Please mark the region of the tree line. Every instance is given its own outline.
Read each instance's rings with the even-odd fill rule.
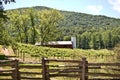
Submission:
[[[64,35],[63,40],[70,40],[71,38],[71,36],[75,36],[77,39],[77,48],[88,49],[110,49],[115,47],[120,41],[120,26],[115,28],[114,27],[110,28],[104,29],[106,27],[101,28],[103,27],[96,28],[96,27],[87,28],[81,27],[82,28],[76,27],[72,28],[74,27],[72,27],[68,29],[64,28],[65,27],[61,28],[64,32]]]

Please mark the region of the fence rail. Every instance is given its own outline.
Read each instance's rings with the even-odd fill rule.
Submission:
[[[52,59],[42,58],[42,63],[21,63],[17,60],[0,60],[0,80],[22,80],[26,79],[31,80],[50,80],[51,78],[62,77],[66,77],[79,78],[81,80],[120,80],[120,63],[87,63],[89,62],[85,59],[87,58],[82,58],[82,60],[62,60]]]

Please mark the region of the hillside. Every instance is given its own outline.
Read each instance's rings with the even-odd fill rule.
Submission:
[[[60,26],[63,27],[81,27],[79,26],[86,27],[94,27],[92,26],[96,27],[107,26],[113,27],[114,26],[118,26],[120,22],[120,19],[113,18],[101,15],[92,15],[83,13],[73,12],[68,11],[64,11],[58,10],[64,15],[64,19],[61,23]],[[51,9],[53,8],[50,8],[41,6],[37,6],[32,8],[34,8],[35,9],[40,10],[49,9],[47,10]]]
[[[61,11],[62,13],[65,17],[65,21],[63,23],[62,21],[62,26],[70,27],[71,26],[76,27],[74,26],[79,27],[79,26],[86,27],[93,27],[94,26],[95,27],[108,26],[112,27],[110,26],[115,26],[116,25],[117,27],[120,21],[119,19],[112,18],[100,15],[96,16],[98,15],[92,15],[88,14],[80,13],[73,12]]]
[[[118,19],[114,18],[101,15],[94,15],[83,13],[77,12],[65,11],[59,10],[64,17],[64,19],[60,24],[61,27],[94,27],[92,26],[96,27],[107,26],[113,27],[114,26],[119,26],[120,20],[120,19]],[[39,12],[39,10],[43,10],[48,9],[46,10],[54,9],[52,8],[41,6],[36,6],[31,8],[38,10]],[[30,8],[31,7],[26,8],[28,7],[24,8],[20,8],[17,10],[22,10]]]

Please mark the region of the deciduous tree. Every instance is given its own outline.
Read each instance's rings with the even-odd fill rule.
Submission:
[[[53,40],[57,39],[56,38],[59,34],[58,33],[59,31],[57,29],[58,24],[62,18],[62,16],[59,11],[55,10],[43,10],[42,12],[41,10],[40,19],[40,33],[41,41],[41,45],[43,45],[43,43]]]

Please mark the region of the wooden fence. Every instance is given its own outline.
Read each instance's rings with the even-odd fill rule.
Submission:
[[[7,60],[5,61],[1,60],[0,63],[0,80],[17,80],[18,76],[18,61],[16,59],[15,61],[11,60]]]
[[[73,80],[76,80],[76,78],[80,80],[120,80],[120,63],[87,63],[89,62],[85,59],[87,58],[82,58],[82,60],[62,60],[52,59],[42,58],[42,63],[36,63],[38,64],[30,63],[21,63],[17,61],[19,60],[5,60],[7,61],[1,60],[0,63],[0,80],[32,80],[52,80],[50,79],[55,78],[68,77],[73,78]]]
[[[61,60],[49,59],[43,58],[42,61],[43,68],[43,72],[44,76],[43,74],[43,80],[50,80],[50,78],[61,77],[72,77],[76,78],[76,77],[81,79],[79,80],[87,80],[88,78],[88,76],[86,76],[87,70],[88,70],[86,65],[88,64],[88,63],[84,57],[81,62],[81,60]]]
[[[0,80],[43,80],[42,77],[42,68],[41,63],[21,63],[19,62],[18,64],[18,60],[1,60],[0,63]]]
[[[89,79],[90,80],[120,80],[120,63],[90,63],[86,66],[88,66],[88,71],[87,75],[93,78]]]

